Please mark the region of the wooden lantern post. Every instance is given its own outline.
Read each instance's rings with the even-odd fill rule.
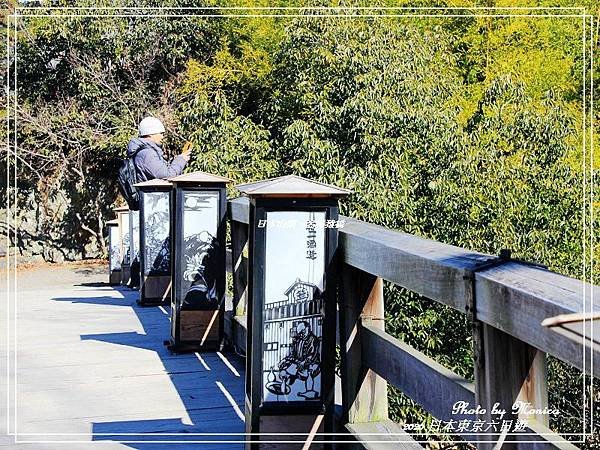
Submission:
[[[109,285],[119,285],[121,281],[121,259],[120,248],[119,223],[118,219],[114,219],[105,223],[108,231],[109,243]]]
[[[171,338],[168,344],[170,350],[176,352],[220,349],[223,337],[224,304],[226,281],[225,253],[226,239],[226,184],[230,181],[226,178],[201,172],[195,172],[168,179],[173,185],[171,232],[173,238],[171,244],[171,263],[173,291],[171,297]]]
[[[306,436],[284,436],[280,439],[306,439],[312,432],[333,432],[334,391],[336,348],[336,266],[335,259],[338,237],[338,228],[343,225],[338,219],[338,199],[347,195],[350,191],[291,175],[259,182],[237,186],[238,190],[250,198],[249,228],[249,267],[246,384],[246,432],[267,433],[285,432],[306,433]],[[247,448],[262,448],[257,443],[247,444]],[[272,440],[279,437],[271,435],[263,439]],[[311,445],[311,449],[323,446]]]
[[[160,305],[168,301],[171,289],[170,254],[170,219],[172,188],[172,184],[166,180],[158,179],[147,181],[135,184],[140,194],[139,228],[140,234],[140,296],[137,304],[144,306]]]
[[[121,285],[126,285],[129,283],[130,275],[130,252],[129,243],[130,239],[129,226],[129,208],[126,206],[122,206],[113,209],[117,215],[118,224],[120,232],[120,240],[121,270]]]

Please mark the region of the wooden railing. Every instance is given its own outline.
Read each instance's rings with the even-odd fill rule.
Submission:
[[[548,414],[512,414],[511,407],[518,400],[530,403],[532,409],[542,409],[548,406],[546,353],[594,376],[600,375],[600,360],[587,341],[576,342],[540,324],[544,319],[562,314],[581,313],[585,302],[588,310],[600,311],[600,289],[531,264],[496,258],[346,217],[346,225],[340,232],[341,282],[339,288],[339,339],[342,358],[341,369],[342,409],[341,419],[347,431],[355,436],[359,448],[387,448],[383,441],[402,442],[403,448],[420,448],[402,428],[388,420],[387,382],[396,387],[439,420],[480,420],[487,424],[493,421],[491,411],[494,404],[508,412],[503,419],[527,419],[526,429],[517,434],[504,435],[499,431],[464,433],[462,437],[482,448],[491,448],[503,441],[502,448],[578,448],[548,429]],[[420,352],[385,332],[384,314],[383,279],[472,316],[473,330],[474,383],[469,382]],[[227,332],[231,341],[240,349],[245,349],[247,277],[248,203],[244,197],[228,201],[228,210],[231,227],[230,267],[233,274],[233,311],[228,320]],[[460,401],[467,402],[471,408],[480,407],[486,410],[485,414],[452,414],[453,406]]]

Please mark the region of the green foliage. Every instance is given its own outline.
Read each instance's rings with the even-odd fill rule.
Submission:
[[[20,180],[25,191],[35,189],[43,201],[62,189],[69,193],[69,208],[63,228],[57,231],[66,245],[83,247],[92,235],[98,243],[104,233],[103,218],[110,219],[110,210],[117,195],[115,175],[119,157],[124,156],[127,142],[135,132],[139,120],[148,113],[160,115],[168,127],[172,127],[175,107],[172,92],[176,75],[184,70],[190,57],[204,62],[213,57],[221,38],[220,22],[201,18],[163,18],[92,16],[60,18],[22,18],[18,37],[19,123],[17,139],[22,150],[19,155]],[[179,1],[171,5],[186,5]]]
[[[220,22],[191,17],[178,18],[116,17],[91,16],[62,19],[25,18],[23,25],[33,35],[30,39],[24,39],[19,48],[19,57],[22,62],[19,75],[24,95],[29,98],[43,98],[48,100],[57,96],[72,96],[91,105],[100,97],[110,96],[121,109],[126,108],[115,95],[126,93],[130,90],[140,90],[140,83],[147,95],[154,96],[160,95],[166,81],[183,69],[189,58],[208,59],[218,44]],[[101,77],[94,75],[104,74],[118,88],[117,93],[105,87]],[[174,6],[181,2],[169,2]]]
[[[272,176],[277,172],[277,163],[272,154],[268,132],[241,112],[256,89],[257,84],[270,70],[270,61],[267,54],[260,50],[252,50],[244,43],[237,59],[233,56],[226,41],[216,54],[211,65],[201,64],[194,60],[189,61],[183,82],[178,90],[179,133],[195,144],[196,150],[187,170],[200,170],[226,174],[235,182],[242,182]]]
[[[450,164],[433,186],[435,194],[431,216],[436,222],[435,237],[457,245],[495,254],[502,248],[511,248],[516,257],[545,263],[554,269],[573,276],[580,275],[582,254],[581,223],[572,219],[579,216],[583,204],[581,176],[564,162],[570,150],[569,139],[576,134],[572,119],[567,113],[564,103],[551,93],[541,102],[536,102],[526,94],[522,82],[512,82],[509,78],[500,78],[488,88],[467,125],[468,144],[459,147]]]
[[[193,96],[182,103],[183,109],[180,124],[183,131],[190,141],[194,143],[197,150],[187,170],[200,170],[227,175],[233,181],[237,183],[274,176],[277,172],[277,163],[274,159],[269,142],[268,132],[247,117],[236,114],[229,104],[223,93],[217,92],[209,99],[204,92]]]
[[[296,22],[275,61],[277,69],[272,74],[278,82],[268,101],[261,109],[262,122],[268,122],[280,160],[287,171],[348,187],[356,191],[351,209],[354,216],[390,226],[424,234],[421,198],[436,168],[427,164],[428,155],[443,154],[440,146],[454,139],[453,124],[457,109],[447,106],[451,93],[459,87],[457,72],[452,69],[452,56],[447,51],[447,36],[440,28],[425,32],[390,21],[372,20],[324,20],[303,20]],[[405,206],[394,211],[387,207],[392,204]],[[429,75],[434,68],[439,76],[434,78]]]

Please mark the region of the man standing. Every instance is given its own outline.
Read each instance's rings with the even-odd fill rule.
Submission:
[[[176,176],[181,174],[190,158],[190,148],[185,149],[180,155],[176,156],[170,164],[165,159],[163,153],[162,146],[165,130],[164,126],[160,120],[151,116],[147,116],[141,121],[138,128],[139,137],[135,137],[130,140],[127,149],[127,156],[132,159],[136,170],[137,182],[142,182],[157,178],[166,178]]]
[[[162,141],[164,136],[165,130],[164,126],[160,120],[151,116],[147,116],[141,121],[138,127],[138,131],[139,137],[135,137],[130,140],[127,149],[127,157],[131,159],[135,168],[136,182],[141,182],[151,180],[157,178],[166,178],[176,176],[181,174],[190,158],[190,148],[188,145],[181,154],[175,157],[170,164],[164,158],[162,147]],[[139,286],[140,271],[139,262],[136,255],[132,255],[130,288]],[[162,245],[168,245],[170,243],[166,242]]]

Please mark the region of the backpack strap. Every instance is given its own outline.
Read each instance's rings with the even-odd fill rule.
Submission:
[[[135,162],[135,158],[144,147],[145,146],[140,146],[134,151],[132,155],[128,158],[133,166],[134,175],[136,183],[137,182],[139,182],[138,167]],[[137,189],[135,188],[132,186],[133,189]]]
[[[139,147],[135,150],[135,151],[129,158],[133,160],[134,160],[137,155],[137,154],[145,147],[141,146]]]

